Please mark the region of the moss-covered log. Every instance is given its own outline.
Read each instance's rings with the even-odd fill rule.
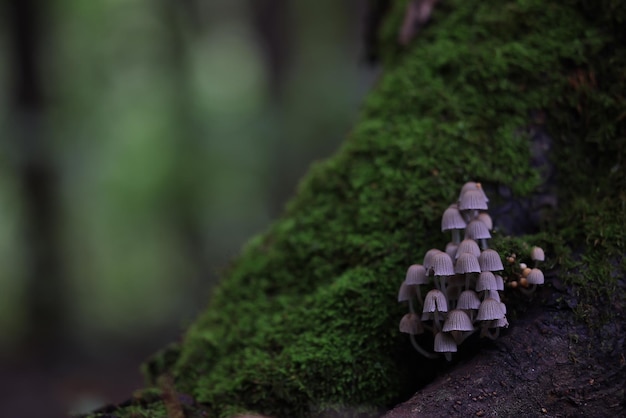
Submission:
[[[246,410],[278,417],[310,416],[337,410],[341,414],[381,411],[402,400],[434,376],[442,363],[420,359],[397,327],[404,310],[395,301],[407,265],[418,262],[429,247],[442,248],[446,241],[439,229],[439,217],[466,180],[479,180],[488,187],[510,190],[516,200],[545,192],[546,175],[532,163],[531,138],[540,131],[552,138],[551,165],[557,174],[553,180],[559,208],[541,214],[541,233],[524,239],[545,247],[557,289],[563,291],[562,308],[575,310],[578,320],[605,342],[604,352],[614,355],[625,328],[616,326],[609,337],[593,330],[610,321],[623,320],[626,219],[626,3],[615,0],[562,0],[472,1],[450,0],[438,4],[429,23],[407,49],[397,46],[397,35],[407,1],[396,1],[382,29],[380,46],[385,71],[364,104],[361,117],[341,149],[330,159],[312,166],[282,218],[261,235],[252,239],[224,276],[206,310],[189,329],[182,343],[157,356],[145,365],[150,382],[157,384],[161,374],[174,380],[161,391],[188,394],[188,402],[167,402],[172,396],[138,395],[136,401],[115,409],[114,416],[170,416],[178,410],[192,416],[226,417]],[[498,239],[502,250],[519,245],[519,240]],[[92,416],[113,415],[112,408]]]

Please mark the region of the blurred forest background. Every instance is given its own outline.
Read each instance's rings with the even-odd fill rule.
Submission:
[[[0,400],[0,417],[64,417],[67,411],[79,412],[121,401],[142,385],[139,362],[169,342],[177,339],[206,303],[220,272],[239,251],[246,239],[266,228],[278,215],[312,161],[329,156],[340,144],[356,118],[361,99],[374,80],[376,70],[366,64],[362,36],[367,0],[301,2],[294,0],[2,0],[0,40]]]

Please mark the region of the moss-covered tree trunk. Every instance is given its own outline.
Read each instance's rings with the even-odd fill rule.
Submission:
[[[155,356],[146,366],[148,380],[155,386],[124,406],[103,410],[93,416],[228,416],[246,411],[281,417],[382,412],[410,396],[440,373],[446,375],[389,416],[542,415],[594,416],[590,408],[605,403],[611,416],[624,414],[623,394],[625,281],[623,256],[626,225],[626,6],[624,2],[571,0],[465,1],[451,0],[438,3],[431,22],[407,48],[399,48],[396,40],[407,2],[395,2],[381,32],[381,53],[385,71],[364,104],[361,118],[341,149],[330,159],[313,166],[281,219],[250,242],[226,274],[205,311],[191,327],[183,341]],[[495,343],[474,342],[465,350],[469,357],[452,364],[420,358],[397,328],[405,309],[395,301],[408,264],[420,262],[426,249],[444,246],[447,239],[439,230],[441,213],[456,196],[462,182],[479,179],[501,204],[496,221],[509,228],[529,222],[523,215],[539,221],[539,233],[513,240],[497,235],[493,245],[504,254],[530,242],[544,247],[548,256],[547,288],[529,303],[512,304],[510,331]],[[538,136],[551,139],[550,163],[538,163],[547,153],[530,147]],[[540,206],[553,192],[559,207]]]

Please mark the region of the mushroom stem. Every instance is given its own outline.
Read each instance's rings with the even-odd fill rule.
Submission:
[[[440,289],[444,294],[447,300],[448,300],[448,297],[446,285],[446,276],[439,276],[440,285]]]
[[[426,358],[435,359],[439,357],[437,354],[428,352],[420,346],[419,345],[415,339],[415,336],[412,334],[410,334],[410,339],[413,346],[416,351],[417,351]]]
[[[437,306],[436,305],[433,317],[433,323],[434,327],[437,332],[441,332],[442,327],[441,326],[439,315],[439,311]]]
[[[414,314],[416,313],[414,308],[412,299],[409,299],[409,307],[410,313]]]
[[[484,239],[479,239],[479,243],[481,250],[485,250],[488,249],[487,239],[486,239],[482,238]]]
[[[460,235],[460,229],[452,229],[451,233],[452,243],[454,244],[458,244],[461,242]]]
[[[452,354],[449,352],[445,352],[444,355],[447,361],[450,362],[452,361]]]

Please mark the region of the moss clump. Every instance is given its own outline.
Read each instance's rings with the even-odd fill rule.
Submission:
[[[590,262],[589,268],[573,270],[568,280],[574,285],[595,281],[610,289],[616,286],[615,270],[623,271],[623,265],[614,261],[624,246],[626,183],[624,173],[626,64],[625,7],[618,1],[485,0],[480,2],[452,0],[438,4],[431,23],[406,52],[392,46],[405,2],[399,2],[383,33],[385,72],[363,107],[362,118],[335,157],[313,166],[281,219],[262,235],[252,240],[224,277],[207,310],[188,331],[177,362],[167,371],[175,377],[177,389],[206,405],[212,416],[226,416],[246,409],[280,417],[313,416],[326,410],[352,411],[353,415],[388,405],[414,389],[424,374],[402,364],[415,358],[405,337],[396,330],[402,308],[396,304],[396,293],[406,266],[418,260],[429,247],[443,247],[445,238],[439,231],[439,215],[456,195],[458,186],[468,180],[507,185],[517,195],[529,194],[541,183],[540,175],[530,167],[527,130],[532,112],[539,111],[546,115],[544,128],[555,141],[554,161],[559,171],[560,208],[544,227],[556,245],[534,242],[545,247],[549,256],[571,269],[575,263]],[[607,292],[591,290],[586,303],[605,297]]]

